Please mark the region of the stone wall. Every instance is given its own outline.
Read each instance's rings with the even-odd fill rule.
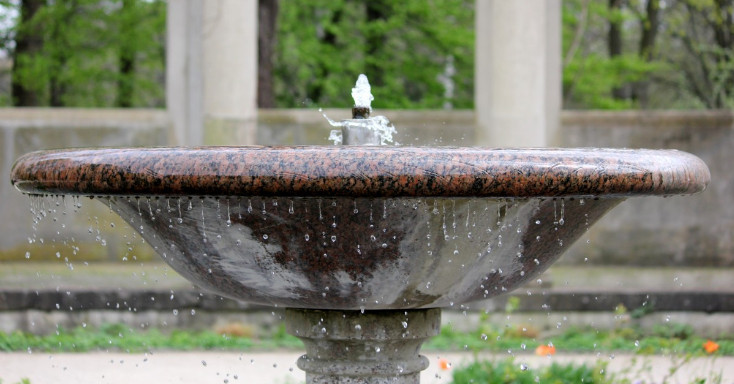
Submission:
[[[693,196],[661,198],[655,197],[629,199],[613,210],[590,229],[588,236],[590,244],[580,241],[561,259],[563,263],[583,263],[586,258],[593,264],[640,265],[647,266],[734,266],[734,172],[732,168],[734,164],[734,114],[727,111],[694,112],[661,111],[657,112],[564,112],[562,121],[564,144],[571,147],[609,147],[678,149],[692,153],[703,159],[710,168],[712,182],[703,193]]]
[[[92,110],[24,108],[0,109],[0,147],[4,148],[0,161],[0,211],[3,215],[0,225],[0,260],[23,260],[27,256],[33,261],[62,259],[89,260],[118,260],[128,247],[127,231],[114,230],[112,226],[121,222],[102,204],[82,202],[82,208],[74,207],[74,199],[65,199],[43,205],[47,217],[38,224],[34,226],[34,215],[30,212],[31,200],[18,192],[10,185],[10,172],[15,159],[24,153],[44,149],[79,147],[125,146],[159,146],[165,144],[168,127],[166,112],[156,110]],[[103,246],[96,239],[96,234],[90,233],[90,227],[95,232],[99,229],[107,244]],[[152,258],[152,252],[142,249],[140,253]],[[95,226],[95,221],[109,224],[102,227]],[[64,234],[57,233],[62,225]],[[75,239],[74,244],[68,242],[71,237]]]
[[[734,114],[727,112],[590,112],[563,111],[561,138],[564,146],[650,148],[674,148],[694,153],[708,163],[712,174],[712,183],[704,193],[693,197],[641,198],[628,200],[591,228],[585,239],[572,247],[560,263],[574,264],[669,266],[734,266],[734,241],[731,236],[734,225],[734,173],[728,168],[734,163],[733,138]],[[59,228],[50,219],[33,231],[33,217],[29,211],[29,199],[19,194],[9,184],[9,172],[15,158],[31,150],[66,147],[105,146],[143,146],[166,145],[169,122],[164,111],[139,110],[0,109],[0,142],[4,148],[1,167],[0,208],[4,214],[0,226],[0,261],[23,259],[30,248],[33,260],[55,259],[58,244],[51,247],[48,240],[64,242],[54,234]],[[465,146],[475,142],[473,111],[410,111],[388,110],[374,113],[387,115],[400,131],[396,141],[403,145],[432,145]],[[328,144],[329,126],[317,110],[260,110],[256,141],[263,145]],[[102,228],[107,245],[103,247],[91,240],[72,255],[78,260],[116,260],[129,253],[131,230],[109,229],[117,222],[104,205],[83,202],[82,214],[74,214],[64,233],[80,238],[89,238],[89,232]],[[145,258],[152,257],[152,251],[138,241],[135,255]],[[326,115],[334,119],[349,118],[347,110],[325,110]],[[28,237],[46,238],[46,245],[42,247],[37,241],[29,245]]]

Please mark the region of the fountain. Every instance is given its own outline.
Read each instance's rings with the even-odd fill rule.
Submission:
[[[703,190],[711,178],[707,167],[697,156],[673,150],[435,148],[379,146],[382,136],[360,131],[364,125],[355,119],[341,122],[343,142],[370,144],[357,146],[137,148],[53,150],[28,153],[17,160],[12,172],[12,184],[28,195],[76,195],[97,198],[132,224],[172,268],[202,288],[238,300],[286,308],[286,329],[304,341],[307,353],[297,362],[311,383],[416,383],[429,362],[418,353],[422,342],[439,332],[441,307],[468,308],[469,303],[510,291],[545,270],[603,214],[630,196],[693,194]],[[370,104],[357,103],[353,115],[369,121]]]

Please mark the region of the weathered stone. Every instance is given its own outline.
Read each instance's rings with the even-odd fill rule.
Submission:
[[[421,344],[429,338],[438,334],[440,330],[440,309],[396,311],[333,311],[286,309],[286,328],[289,333],[301,339],[305,344],[307,353],[298,360],[298,367],[305,371],[308,384],[371,384],[394,383],[398,384],[419,383],[419,372],[428,367],[428,360],[418,354]]]

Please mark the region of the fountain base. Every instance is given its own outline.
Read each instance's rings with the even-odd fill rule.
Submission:
[[[429,366],[427,358],[418,354],[422,343],[440,332],[440,309],[431,309],[376,311],[351,311],[296,309],[287,309],[285,320],[288,333],[299,338],[304,342],[307,353],[298,360],[297,366],[306,372],[306,383],[311,384],[343,383],[356,384],[378,384],[382,383],[417,384],[420,380],[420,372]]]

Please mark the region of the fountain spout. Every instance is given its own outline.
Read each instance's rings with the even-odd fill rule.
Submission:
[[[335,144],[350,145],[361,145],[374,146],[385,145],[393,141],[393,136],[395,129],[384,116],[370,117],[372,111],[371,102],[374,98],[371,92],[371,88],[368,79],[364,74],[360,74],[351,93],[354,100],[354,105],[352,109],[352,119],[340,121],[334,121],[325,116],[331,125],[335,127],[339,127],[342,129],[332,131],[330,138]]]

